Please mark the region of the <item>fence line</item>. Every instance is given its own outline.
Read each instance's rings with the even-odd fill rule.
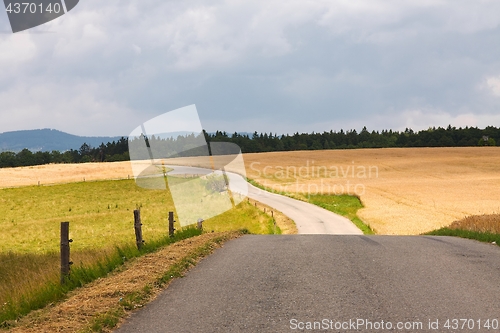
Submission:
[[[268,210],[267,209],[265,205],[257,201],[252,199],[253,203],[254,201],[254,207],[258,209],[259,209],[259,205],[263,207],[262,211],[267,215],[271,216],[273,223],[275,227],[277,226],[277,222],[274,217],[274,211],[272,208]],[[247,200],[248,204],[251,204],[251,201],[249,197],[247,197]]]
[[[70,243],[74,241],[69,238],[69,222],[61,222],[60,233],[60,268],[61,272],[60,277],[60,283],[63,284],[70,278],[70,267],[74,263],[70,261]],[[136,246],[140,251],[145,242],[142,236],[142,224],[141,220],[140,211],[141,210],[137,209],[133,211],[134,219],[134,227],[136,242]],[[174,226],[174,213],[169,211],[169,236],[173,238],[175,230]],[[202,229],[202,224],[203,220],[199,219],[197,223],[198,229]]]
[[[41,182],[43,181],[37,180],[32,183],[29,183],[24,185],[6,186],[4,186],[0,185],[0,189],[4,189],[19,188],[33,186],[51,186],[64,185],[81,182],[90,182],[120,180],[129,180],[134,178],[133,176],[127,175],[127,177],[111,178],[106,178],[90,179],[90,180],[86,177],[82,177],[82,178],[78,180],[59,182],[45,183]]]

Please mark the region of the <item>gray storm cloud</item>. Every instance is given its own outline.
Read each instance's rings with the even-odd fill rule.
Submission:
[[[500,104],[500,48],[499,43],[500,3],[493,1],[472,2],[468,1],[262,1],[228,2],[218,1],[166,2],[157,0],[141,1],[105,1],[89,0],[79,3],[70,13],[26,32],[0,35],[0,104],[5,118],[0,125],[0,131],[47,127],[84,135],[126,135],[137,124],[169,110],[194,103],[199,107],[201,119],[207,130],[286,132],[334,130],[367,126],[371,129],[440,126],[476,126],[499,125],[497,111]],[[1,13],[0,28],[9,31],[7,13]]]

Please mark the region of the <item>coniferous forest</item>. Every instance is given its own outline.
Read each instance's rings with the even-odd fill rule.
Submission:
[[[376,148],[435,147],[460,147],[483,146],[495,146],[500,145],[500,128],[490,126],[483,129],[472,127],[458,128],[450,126],[446,128],[432,128],[416,132],[411,129],[400,131],[385,130],[381,131],[369,131],[365,126],[359,133],[355,130],[344,131],[344,130],[319,133],[297,133],[290,135],[281,135],[270,133],[264,133],[242,134],[238,133],[230,134],[220,131],[213,133],[204,133],[207,142],[231,142],[237,144],[243,153],[307,150],[340,149]],[[75,163],[125,161],[130,159],[127,138],[123,137],[116,141],[101,144],[97,147],[93,147],[85,143],[77,150],[72,149],[67,151],[41,151],[33,152],[27,149],[16,152],[5,151],[0,153],[0,167],[13,167],[39,165],[53,163]],[[176,140],[185,140],[183,137]]]

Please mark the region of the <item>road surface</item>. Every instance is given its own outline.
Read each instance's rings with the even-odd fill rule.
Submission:
[[[229,242],[190,271],[185,278],[175,280],[157,299],[133,315],[116,333],[146,332],[150,333],[239,332],[447,332],[499,332],[500,308],[500,247],[452,237],[299,235],[267,236],[249,235]],[[322,330],[307,329],[309,325],[321,325]]]

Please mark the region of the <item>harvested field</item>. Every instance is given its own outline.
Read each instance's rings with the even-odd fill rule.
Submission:
[[[413,148],[307,151],[248,154],[244,156],[247,169],[247,176],[266,186],[278,190],[303,194],[338,194],[342,193],[358,195],[365,206],[357,214],[379,234],[419,234],[448,225],[467,216],[500,213],[500,147],[472,147],[470,148]]]
[[[133,176],[131,165],[129,161],[123,162],[99,163],[65,164],[54,164],[38,166],[11,168],[0,168],[0,188],[36,185],[46,185],[64,183],[99,180],[116,179],[125,179]]]

